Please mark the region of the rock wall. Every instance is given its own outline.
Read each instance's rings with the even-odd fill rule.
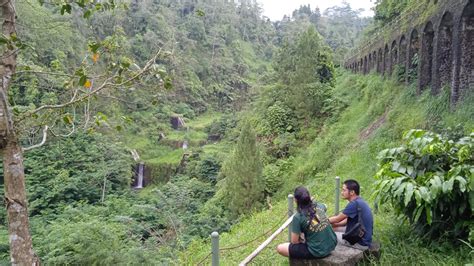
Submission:
[[[371,42],[359,48],[352,57],[346,60],[345,67],[356,73],[366,74],[372,71],[385,75],[391,75],[394,70],[408,83],[418,79],[418,91],[420,92],[430,87],[433,94],[437,94],[443,86],[449,86],[451,90],[451,103],[455,103],[465,95],[467,91],[474,89],[474,0],[442,0],[438,1],[420,0],[417,10],[403,15],[400,20],[389,26],[391,30],[374,37]]]

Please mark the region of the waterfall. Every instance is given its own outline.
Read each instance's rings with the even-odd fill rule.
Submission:
[[[184,150],[188,149],[188,141],[186,140],[184,140],[182,145],[182,149]]]
[[[143,188],[144,172],[144,165],[143,163],[139,163],[138,166],[138,171],[137,182],[135,188]]]
[[[136,163],[137,162],[138,162],[140,158],[138,152],[134,149],[132,149],[131,152],[132,156]]]

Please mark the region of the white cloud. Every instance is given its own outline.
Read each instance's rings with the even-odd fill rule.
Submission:
[[[333,1],[329,0],[257,0],[262,6],[264,10],[263,15],[269,17],[273,21],[277,20],[281,20],[284,15],[290,15],[294,10],[299,8],[301,5],[305,5],[310,4],[312,11],[317,7],[321,10],[321,14],[326,8],[342,4],[342,0]],[[352,9],[357,9],[362,8],[366,10],[361,14],[364,16],[373,16],[373,12],[371,9],[374,5],[375,0],[346,0],[350,5]]]

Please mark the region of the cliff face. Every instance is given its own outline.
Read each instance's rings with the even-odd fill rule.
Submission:
[[[430,86],[433,94],[437,94],[444,85],[451,86],[451,100],[454,104],[469,90],[473,90],[474,86],[474,0],[445,0],[443,1],[422,1],[416,9],[404,14],[397,20],[383,29],[371,41],[359,49],[345,64],[346,68],[356,72],[365,74],[374,71],[383,75],[390,75],[396,68],[402,80],[407,82],[418,79],[419,92]]]

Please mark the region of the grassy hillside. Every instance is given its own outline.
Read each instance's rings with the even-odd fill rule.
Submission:
[[[338,75],[335,91],[338,98],[347,105],[340,115],[326,124],[320,131],[317,138],[304,150],[291,160],[293,166],[286,168],[284,188],[273,199],[273,207],[245,218],[229,232],[221,235],[220,248],[232,247],[220,253],[222,265],[235,265],[248,255],[283,222],[286,210],[286,196],[299,184],[307,185],[317,200],[327,204],[331,215],[334,211],[334,177],[340,175],[342,179],[355,178],[361,182],[361,196],[373,203],[371,195],[373,191],[374,175],[377,169],[377,153],[383,149],[400,144],[402,132],[414,128],[428,129],[440,132],[450,127],[467,133],[474,129],[474,98],[472,93],[454,109],[449,106],[449,93],[446,91],[434,97],[427,92],[417,96],[415,85],[407,86],[375,75],[361,76],[343,72]],[[457,265],[472,262],[474,254],[473,249],[462,243],[433,242],[414,235],[406,221],[398,217],[390,210],[390,206],[380,206],[375,214],[375,228],[374,237],[382,243],[383,251],[380,265],[399,264],[402,259],[405,264],[442,265]],[[194,241],[180,256],[182,264],[196,264],[206,257],[210,250],[210,240]],[[278,243],[286,240],[288,233],[285,231],[254,260],[255,264],[271,263],[285,265],[289,262],[276,254],[275,248]],[[253,240],[254,241],[241,247],[232,248]],[[341,201],[341,208],[347,203]],[[204,263],[210,263],[210,256]]]

